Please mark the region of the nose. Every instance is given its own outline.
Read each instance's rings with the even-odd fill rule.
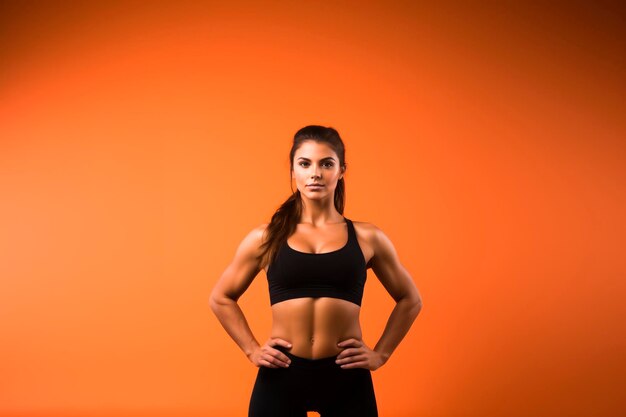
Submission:
[[[312,170],[312,177],[314,178],[318,177],[317,178],[321,177],[319,171],[319,167],[316,165],[315,165]]]

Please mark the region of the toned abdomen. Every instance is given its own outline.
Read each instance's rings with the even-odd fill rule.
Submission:
[[[316,298],[306,297],[293,299],[277,303],[272,306],[273,319],[271,337],[279,337],[291,343],[293,347],[288,351],[297,356],[314,359],[337,355],[343,350],[337,346],[338,342],[351,338],[362,338],[359,320],[360,306],[346,300],[324,297]]]

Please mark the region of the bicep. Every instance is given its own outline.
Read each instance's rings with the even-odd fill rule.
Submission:
[[[382,284],[396,302],[403,298],[408,297],[419,298],[419,294],[411,276],[404,266],[400,262],[396,249],[391,241],[382,230],[376,229],[373,239],[374,254],[371,263],[373,271]]]
[[[250,232],[242,241],[239,245],[232,260],[220,277],[212,292],[211,297],[216,298],[226,297],[233,300],[237,301],[250,285],[261,269],[261,264],[257,257],[260,252],[261,235],[262,231],[258,228]]]

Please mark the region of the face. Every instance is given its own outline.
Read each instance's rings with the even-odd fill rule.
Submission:
[[[293,163],[292,178],[296,180],[296,185],[303,197],[311,199],[334,198],[334,193],[338,180],[342,178],[346,170],[339,166],[339,158],[333,149],[324,143],[319,143],[312,140],[307,140],[302,143],[300,147],[296,150]],[[321,184],[321,186],[311,186],[314,184]]]

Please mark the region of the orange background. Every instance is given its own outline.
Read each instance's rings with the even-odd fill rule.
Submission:
[[[4,416],[244,416],[257,370],[224,331],[208,307],[208,294],[248,230],[266,221],[290,192],[288,153],[294,131],[309,123],[337,127],[346,144],[347,218],[375,223],[388,234],[422,294],[424,307],[410,331],[385,366],[372,373],[381,417],[614,416],[626,414],[623,394],[626,384],[624,315],[625,275],[625,15],[618,2],[489,2],[435,3],[391,2],[266,3],[161,1],[71,5],[36,2],[4,2],[1,7],[0,132],[0,415]],[[374,347],[394,303],[370,270],[361,312],[364,341]],[[271,315],[265,274],[261,272],[239,302],[261,344],[269,337]]]

